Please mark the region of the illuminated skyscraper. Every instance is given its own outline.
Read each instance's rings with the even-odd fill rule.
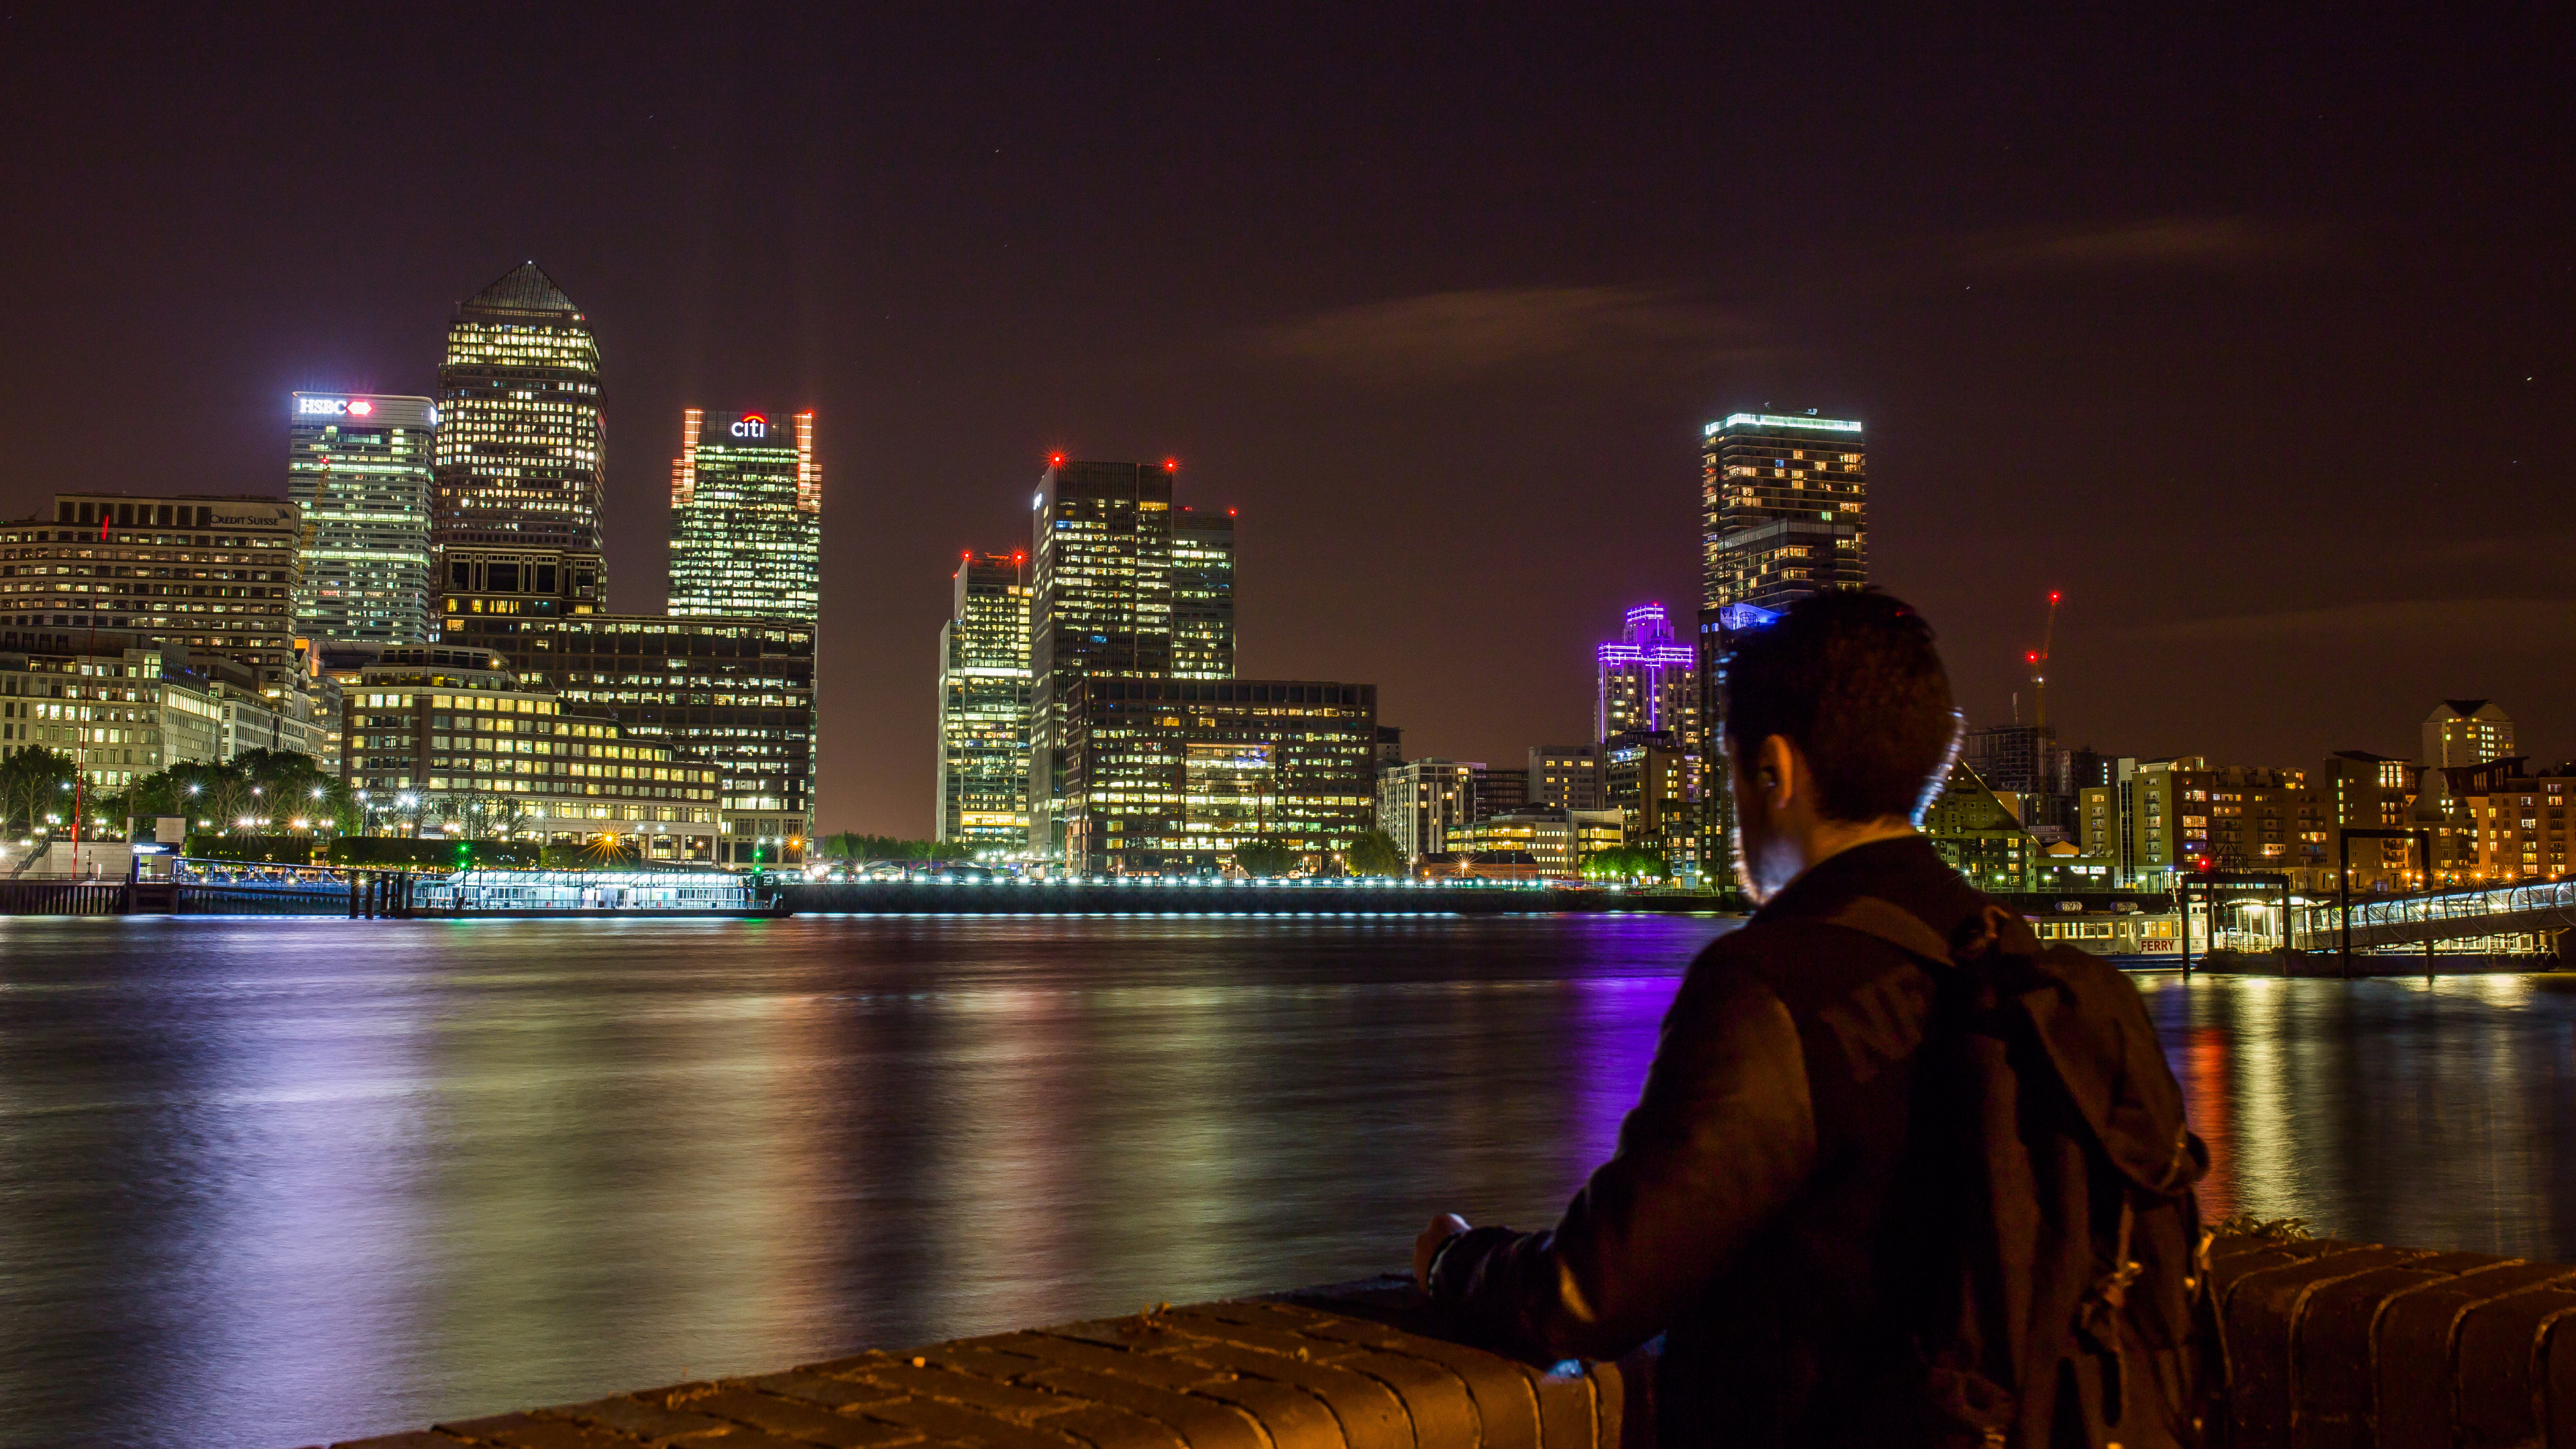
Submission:
[[[1220,514],[1179,507],[1173,523],[1171,580],[1174,677],[1230,679],[1235,676],[1235,516],[1232,509]]]
[[[1620,640],[1597,646],[1596,744],[1625,731],[1672,731],[1686,742],[1697,742],[1699,709],[1696,652],[1690,645],[1676,643],[1667,612],[1662,604],[1648,604],[1627,610]]]
[[[532,261],[513,270],[457,309],[440,375],[440,425],[436,436],[434,544],[507,545],[599,552],[604,458],[598,347],[582,313]]]
[[[1029,841],[1029,589],[1026,583],[1026,554],[969,554],[964,557],[954,575],[951,617],[941,627],[940,717],[937,840],[969,843],[981,854],[1018,855]]]
[[[1062,860],[1065,842],[1065,743],[1071,723],[1070,705],[1082,680],[1100,672],[1161,679],[1173,672],[1172,491],[1176,465],[1065,461],[1059,455],[1041,478],[1032,500],[1030,851],[1041,860]]]
[[[289,496],[302,512],[301,567],[295,601],[295,628],[300,635],[317,640],[421,644],[433,638],[431,546],[432,443],[437,411],[430,398],[298,392],[290,400]]]
[[[1698,655],[1693,645],[1676,642],[1665,607],[1649,603],[1626,611],[1620,640],[1597,646],[1596,743],[1602,765],[1602,802],[1627,812],[1624,823],[1631,837],[1651,838],[1664,850],[1677,875],[1696,880],[1701,866],[1698,804],[1706,771]]]
[[[758,412],[706,414],[695,408],[684,410],[682,450],[672,467],[669,612],[676,616],[762,617],[817,622],[821,476],[815,453],[815,414],[810,410],[789,416]]]
[[[1797,415],[1739,413],[1705,426],[1703,454],[1703,610],[1746,604],[1774,611],[1803,596],[1833,588],[1858,588],[1867,581],[1865,436],[1861,422]]]

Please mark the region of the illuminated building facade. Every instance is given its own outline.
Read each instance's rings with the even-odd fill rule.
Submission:
[[[1029,612],[1031,591],[1026,582],[1026,554],[966,554],[954,575],[951,616],[941,627],[937,840],[972,845],[980,856],[1016,856],[1026,851],[1029,838]]]
[[[426,835],[453,825],[461,835],[573,842],[612,837],[628,854],[649,860],[709,860],[717,852],[720,771],[715,765],[628,733],[605,711],[582,709],[485,649],[442,646],[390,647],[344,694],[344,779],[362,798],[371,820],[389,819]]]
[[[428,643],[433,636],[431,535],[433,433],[438,419],[434,402],[422,397],[300,392],[291,395],[288,496],[301,510],[304,527],[295,613],[296,629],[307,639],[335,642]]]
[[[302,511],[294,504],[267,497],[66,493],[55,495],[53,514],[0,527],[0,628],[64,634],[93,629],[130,630],[144,645],[182,645],[186,651],[230,658],[253,668],[262,694],[292,692],[307,684],[294,631]],[[22,647],[0,638],[0,648]]]
[[[1626,838],[1620,812],[1533,806],[1516,811],[1494,814],[1447,834],[1452,850],[1471,853],[1525,853],[1534,860],[1540,878],[1575,878],[1585,856],[1621,846]]]
[[[1085,678],[1103,672],[1160,680],[1173,672],[1172,501],[1175,465],[1067,461],[1058,456],[1042,476],[1031,503],[1031,737],[1029,849],[1037,860],[1067,860],[1068,740],[1075,724],[1071,706]]]
[[[1676,876],[1690,882],[1700,879],[1706,824],[1698,807],[1705,775],[1698,652],[1694,645],[1676,642],[1667,611],[1658,603],[1627,610],[1620,640],[1597,646],[1596,732],[1602,765],[1602,806],[1621,810],[1630,836],[1650,839],[1661,847]]]
[[[2337,751],[2327,757],[2316,777],[2333,826],[2379,830],[2400,830],[2410,828],[2409,814],[2424,767],[2405,760],[2366,751]],[[2407,838],[2360,837],[2346,842],[2352,890],[2368,892],[2404,889],[2421,878],[2415,865],[2416,841]],[[2093,797],[2106,791],[2083,791],[2088,812],[2094,810]]]
[[[1068,869],[1081,874],[1214,874],[1226,868],[1239,846],[1256,841],[1277,842],[1315,866],[1354,843],[1372,825],[1375,722],[1375,686],[1307,681],[1177,679],[1094,673],[1077,681],[1065,715],[1072,724],[1063,739]]]
[[[2257,767],[2212,767],[2203,756],[2146,759],[2124,758],[2113,762],[2111,784],[2080,789],[2076,795],[2077,843],[2083,856],[2110,864],[2114,886],[2141,890],[2170,890],[2179,876],[2206,865],[2219,870],[2257,870],[2287,874],[2294,889],[2326,891],[2336,887],[2332,840],[2338,799],[2332,779],[2312,783],[2304,771]]]
[[[606,713],[632,738],[659,742],[716,765],[721,775],[718,805],[723,831],[716,858],[727,864],[796,862],[812,830],[814,733],[814,627],[778,620],[586,613],[541,616],[450,615],[448,639],[505,655],[523,676],[548,680],[567,707]]]
[[[1703,449],[1703,608],[1713,610],[1737,603],[1778,611],[1801,596],[1836,588],[1858,588],[1866,582],[1866,447],[1862,423],[1814,416],[1739,413],[1705,426]]]
[[[440,551],[456,545],[513,545],[599,552],[604,473],[599,350],[582,312],[532,261],[512,271],[457,308],[439,375],[439,424],[433,454],[434,490],[433,543]]]
[[[2522,775],[2523,759],[2509,756],[2470,767],[2452,767],[2450,793],[2462,803],[2462,843],[2474,848],[2473,882],[2500,883],[2568,876],[2569,794],[2576,785],[2576,772],[2561,771],[2539,775]]]
[[[2486,699],[2461,699],[2441,701],[2428,716],[2421,727],[2423,751],[2420,763],[2437,767],[2462,767],[2482,764],[2513,755],[2515,736],[2513,722],[2501,707]]]
[[[1689,743],[1698,739],[1698,656],[1691,645],[1676,643],[1667,612],[1661,604],[1648,604],[1627,610],[1620,640],[1597,646],[1596,738],[1604,740],[1623,731],[1672,731]]]
[[[669,614],[690,617],[777,618],[812,624],[817,622],[821,475],[815,452],[815,414],[809,410],[791,416],[761,412],[707,414],[692,407],[683,414],[682,452],[672,465]]]
[[[1388,835],[1409,861],[1456,850],[1451,838],[1471,824],[1477,816],[1478,782],[1486,767],[1480,762],[1422,758],[1391,766],[1376,776],[1375,827]]]
[[[1589,811],[1600,809],[1600,750],[1596,745],[1544,745],[1531,747],[1528,756],[1529,801],[1535,807]]]
[[[1174,677],[1218,679],[1235,675],[1235,511],[1216,513],[1181,507],[1175,513],[1172,530],[1171,598]]]
[[[1962,761],[1954,761],[1942,787],[1931,795],[1918,826],[1947,863],[1978,888],[1989,891],[2017,892],[2035,889],[2040,846],[2021,819],[1972,767]]]
[[[1662,851],[1677,878],[1696,875],[1700,859],[1701,820],[1695,789],[1699,763],[1676,731],[1621,731],[1602,741],[1603,808],[1619,810],[1629,840]]]
[[[56,635],[57,643],[30,648],[13,641],[0,648],[0,761],[26,748],[41,748],[70,757],[92,787],[115,790],[171,765],[220,761],[222,709],[203,677],[173,667],[164,648],[144,646],[127,633],[93,641]],[[68,797],[60,814],[69,820]]]

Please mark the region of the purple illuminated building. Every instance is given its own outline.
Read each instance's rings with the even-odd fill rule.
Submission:
[[[1704,834],[1698,821],[1705,756],[1697,651],[1693,644],[1676,640],[1666,607],[1658,603],[1638,606],[1626,612],[1620,640],[1597,646],[1596,740],[1604,766],[1602,804],[1621,810],[1632,841],[1662,850],[1679,878],[1694,882],[1702,875]],[[1642,741],[1653,748],[1642,752],[1623,748]],[[1618,760],[1627,760],[1636,768],[1618,769]]]
[[[1666,608],[1658,603],[1630,608],[1625,617],[1621,639],[1597,646],[1598,682],[1595,742],[1623,732],[1669,731],[1694,744],[1698,736],[1697,657],[1693,647],[1676,641]]]

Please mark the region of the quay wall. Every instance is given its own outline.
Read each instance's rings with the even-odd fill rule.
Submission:
[[[648,1445],[713,1449],[1599,1449],[1648,1449],[1653,1443],[1653,1358],[1642,1352],[1618,1363],[1528,1364],[1466,1342],[1427,1310],[1407,1278],[1389,1277],[1263,1298],[1150,1309],[1134,1315],[828,1359],[770,1373],[675,1384],[561,1406],[447,1421],[432,1428],[340,1443],[342,1449],[634,1449]],[[2213,1244],[2210,1268],[2232,1360],[2227,1423],[2208,1440],[2240,1449],[2333,1445],[2353,1449],[2477,1449],[2576,1444],[2576,1266],[2336,1241],[2225,1237]]]

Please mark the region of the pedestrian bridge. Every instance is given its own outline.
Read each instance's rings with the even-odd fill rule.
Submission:
[[[2357,898],[2350,904],[2350,946],[2356,949],[2447,941],[2531,937],[2530,949],[2551,950],[2557,933],[2576,927],[2576,878],[2404,896]],[[2342,944],[2344,906],[2333,902],[2293,907],[2295,943],[2311,950],[2332,950]]]

